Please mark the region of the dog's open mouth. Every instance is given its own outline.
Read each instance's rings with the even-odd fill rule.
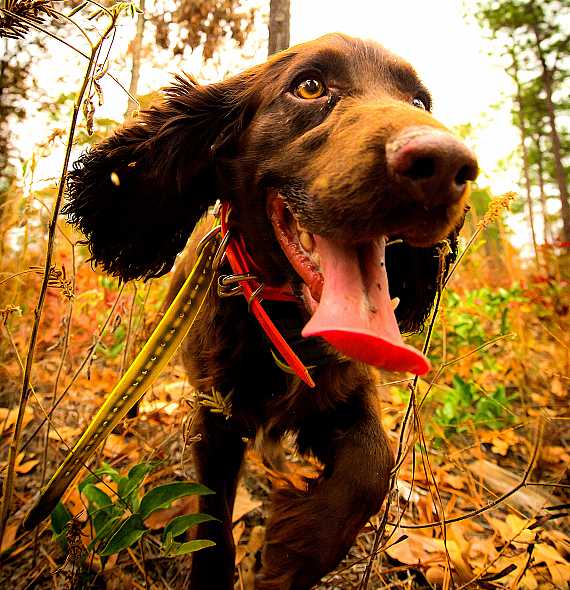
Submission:
[[[303,299],[312,316],[301,333],[304,337],[315,336],[322,337],[340,352],[350,357],[372,365],[395,371],[407,371],[421,375],[429,371],[430,363],[421,352],[404,343],[398,327],[394,311],[398,301],[390,299],[385,260],[385,235],[367,243],[355,245],[342,243],[313,233],[302,227],[293,215],[279,193],[273,191],[268,200],[268,212],[277,239],[290,263],[303,282]]]

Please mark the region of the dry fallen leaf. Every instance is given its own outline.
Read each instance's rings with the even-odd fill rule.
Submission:
[[[511,522],[490,516],[488,517],[489,521],[492,525],[494,530],[499,533],[499,535],[502,541],[509,543],[513,542],[518,543],[522,542],[525,530],[529,523],[522,521],[522,525],[511,519]],[[526,533],[531,533],[527,529]],[[533,536],[532,534],[531,539],[532,541]]]
[[[541,448],[540,455],[541,460],[551,464],[563,463],[562,464],[567,466],[570,462],[570,454],[567,450],[560,446],[545,445]]]
[[[468,464],[469,470],[473,473],[475,478],[481,478],[485,485],[496,494],[500,495],[512,490],[520,483],[521,476],[514,474],[508,470],[497,465],[487,460],[479,460]],[[554,498],[546,491],[535,488],[524,488],[519,490],[510,496],[508,502],[513,505],[531,513],[536,513],[543,507],[547,505],[551,505],[555,503]]]
[[[2,427],[2,434],[10,429],[15,423],[17,419],[18,411],[17,409],[9,409],[4,407],[0,407],[0,424]],[[24,412],[23,423],[23,428],[27,425],[33,417],[34,413],[31,409],[27,407]]]
[[[20,474],[28,474],[35,466],[39,464],[39,460],[33,459],[24,462],[25,456],[25,452],[21,452],[16,456],[15,467],[15,471]],[[6,465],[6,462],[4,460],[0,465],[3,469]]]
[[[106,440],[103,449],[103,453],[105,457],[113,458],[119,455],[129,455],[133,451],[138,451],[140,448],[140,443],[135,439],[127,438],[122,435],[114,434],[110,434]],[[136,454],[138,458],[138,453],[136,453]]]
[[[557,376],[553,376],[551,380],[551,392],[556,396],[560,398],[565,398],[568,394],[568,388],[567,384],[563,384],[561,379]]]
[[[16,538],[17,531],[21,523],[20,519],[16,520],[18,521],[10,520],[6,526],[0,549],[0,553],[10,548],[13,544]]]
[[[241,521],[239,522],[233,526],[232,533],[234,544],[237,546],[245,530],[245,521]]]
[[[496,433],[489,433],[490,435],[491,449],[493,453],[503,456],[506,456],[509,450],[514,446],[520,442],[520,437],[516,431],[510,430],[511,429]],[[488,437],[484,437],[485,440]]]
[[[496,558],[497,552],[493,538],[487,537],[480,537],[471,540],[468,555],[470,565],[474,568],[481,568],[485,566]]]
[[[551,576],[555,588],[563,590],[565,589],[567,590],[570,586],[569,582],[570,578],[570,564],[564,563],[565,564],[557,563],[548,563],[547,566]]]
[[[550,545],[546,543],[540,543],[535,545],[534,552],[535,561],[539,563],[543,561],[549,566],[552,564],[564,564],[568,566],[570,573],[570,564],[568,564],[565,558],[561,556],[555,548]]]
[[[179,404],[175,402],[170,402],[159,400],[152,400],[146,401],[147,400],[140,402],[139,409],[139,413],[140,415],[153,413],[158,412],[164,413],[168,415],[174,414],[179,408]]]
[[[538,587],[538,582],[534,574],[528,568],[525,573],[519,582],[518,587],[522,590],[537,590],[539,586]]]
[[[544,540],[548,540],[558,551],[561,555],[570,556],[570,539],[567,534],[560,530],[544,530],[541,535]]]
[[[150,515],[144,522],[147,527],[154,530],[163,528],[174,518],[181,515],[197,513],[199,510],[199,496],[186,496],[173,502],[169,508],[160,509],[153,512]]]
[[[446,473],[444,479],[445,483],[458,490],[465,489],[466,485],[465,475],[455,475],[451,473]]]
[[[59,442],[63,445],[62,440],[64,441],[71,447],[73,443],[78,437],[82,433],[82,428],[78,426],[58,425],[57,427],[50,430],[49,437],[50,439],[55,440]]]
[[[235,523],[239,520],[246,514],[262,505],[261,501],[253,500],[249,493],[242,483],[238,487],[233,511],[232,522]]]

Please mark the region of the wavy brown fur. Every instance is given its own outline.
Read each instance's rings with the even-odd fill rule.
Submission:
[[[203,87],[183,77],[164,93],[163,101],[84,155],[76,164],[68,180],[69,199],[64,212],[87,236],[94,262],[123,279],[154,277],[168,271],[193,230],[186,258],[177,268],[168,299],[172,299],[193,265],[196,246],[208,225],[198,221],[218,196],[232,204],[232,228],[242,234],[266,284],[301,283],[278,244],[265,207],[270,190],[278,190],[308,231],[353,244],[387,235],[405,240],[386,249],[391,295],[401,299],[397,313],[402,331],[419,330],[429,313],[441,279],[438,242],[447,236],[451,249],[443,272],[455,256],[457,232],[463,221],[467,189],[450,189],[439,172],[426,176],[422,152],[412,173],[402,172],[402,156],[393,145],[409,145],[410,131],[420,147],[436,152],[438,165],[446,169],[468,152],[429,114],[430,97],[410,65],[376,44],[338,35],[329,35],[273,56],[268,62],[221,83]],[[274,493],[256,590],[307,590],[340,561],[369,517],[380,509],[387,490],[394,458],[381,425],[375,372],[364,364],[343,361],[321,342],[314,350],[327,352],[326,361],[313,370],[314,390],[282,371],[273,362],[269,346],[243,299],[221,299],[211,292],[190,336],[184,341],[183,354],[192,385],[207,393],[213,388],[233,402],[229,420],[200,408],[193,428],[202,439],[192,447],[198,479],[217,493],[201,498],[201,510],[221,520],[198,525],[197,536],[214,540],[217,546],[195,553],[190,583],[191,590],[231,590],[234,586],[234,549],[230,518],[247,438],[263,442],[273,450],[287,433],[295,436],[299,453],[313,455],[323,466],[322,473],[303,490],[287,489]],[[299,81],[319,77],[328,91],[321,98],[305,101],[294,93]],[[281,309],[301,327],[309,315],[301,301]],[[452,181],[473,178],[476,165],[468,153],[468,162]]]

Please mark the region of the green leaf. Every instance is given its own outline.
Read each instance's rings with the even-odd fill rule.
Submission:
[[[68,549],[67,536],[67,524],[72,521],[72,515],[64,505],[60,502],[58,502],[57,506],[51,514],[51,526],[53,534],[52,540],[58,543],[63,552],[67,553]]]
[[[166,526],[163,533],[163,543],[169,534],[174,538],[185,532],[193,526],[204,522],[213,521],[220,521],[216,518],[207,514],[198,513],[194,514],[189,514],[176,517],[171,520]]]
[[[157,463],[144,462],[136,465],[130,469],[127,478],[123,478],[119,484],[118,489],[119,495],[124,498],[132,493],[136,489],[140,487],[146,475],[156,468]]]
[[[53,532],[56,536],[60,534],[66,530],[66,526],[68,522],[72,520],[72,516],[68,509],[59,501],[55,508],[51,514],[51,527]]]
[[[104,529],[105,529],[109,521],[115,521],[118,519],[124,518],[127,509],[122,503],[116,503],[111,507],[100,511],[93,515],[92,520],[93,526],[97,535]]]
[[[118,515],[120,516],[115,516],[108,519],[104,523],[97,532],[96,536],[94,538],[89,544],[87,548],[90,552],[94,549],[96,545],[110,537],[116,532],[120,525],[122,516]]]
[[[97,511],[112,506],[113,502],[108,495],[93,484],[88,484],[83,488],[82,493],[86,497],[88,504],[88,510],[90,515],[94,514]]]
[[[87,477],[79,484],[78,488],[80,493],[84,491],[82,490],[88,485],[93,484],[98,482],[106,475],[110,477],[112,481],[117,481],[121,479],[120,473],[109,465],[104,462],[103,466],[95,470],[92,474]]]
[[[115,504],[107,494],[91,483],[83,488],[83,495],[87,498],[88,512],[94,528],[97,533],[104,528],[109,520],[122,516],[125,511],[125,506],[119,503]]]
[[[106,545],[100,553],[101,556],[108,556],[119,552],[131,546],[141,538],[148,530],[144,525],[143,520],[140,514],[133,514],[125,520],[111,537]]]
[[[194,552],[207,547],[215,546],[214,542],[210,540],[194,540],[189,542],[181,543],[172,543],[164,552],[165,556],[176,556],[183,555]]]
[[[196,483],[175,482],[168,484],[162,485],[155,488],[146,493],[141,502],[140,507],[140,512],[143,518],[147,518],[154,511],[161,508],[166,508],[170,506],[171,502],[179,498],[191,495],[204,495],[215,493],[204,485]]]

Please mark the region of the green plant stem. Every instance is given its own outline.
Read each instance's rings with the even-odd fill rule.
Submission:
[[[6,474],[3,483],[2,506],[0,516],[0,542],[3,538],[10,512],[15,479],[15,468],[19,444],[22,432],[23,420],[30,392],[30,380],[41,319],[47,290],[55,243],[56,228],[66,182],[67,173],[79,114],[82,102],[90,82],[97,54],[102,43],[115,26],[117,14],[111,16],[110,22],[93,46],[83,82],[75,101],[59,186],[48,229],[48,240],[43,277],[37,302],[34,312],[34,320],[28,347],[19,403],[18,414],[9,448]]]
[[[66,323],[61,355],[57,371],[52,390],[51,399],[49,400],[50,408],[50,412],[53,412],[54,407],[57,396],[57,392],[61,375],[67,358],[68,349],[71,325],[74,306],[72,297],[69,302],[68,310],[66,318]],[[41,464],[41,468],[40,489],[44,485],[46,477],[49,442],[51,423],[49,420],[46,425],[44,437]],[[75,293],[76,279],[76,267],[75,244],[71,243],[72,267],[72,292]],[[37,556],[39,533],[39,526],[35,531],[34,539],[33,560],[33,565],[35,565]]]

